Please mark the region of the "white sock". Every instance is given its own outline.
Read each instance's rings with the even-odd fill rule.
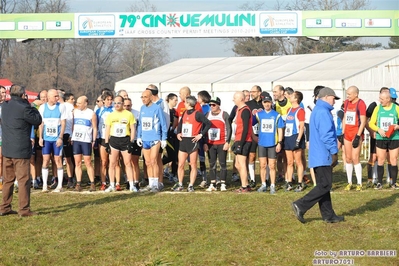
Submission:
[[[134,187],[134,181],[129,181],[129,187],[132,188]]]
[[[357,179],[357,184],[360,185],[362,184],[362,168],[360,163],[359,163],[355,165],[354,165],[356,177]]]
[[[346,171],[348,183],[350,183],[351,185],[352,181],[353,167],[353,164],[351,164],[347,163],[346,166]]]
[[[57,171],[58,179],[58,183],[57,188],[62,188],[62,185],[64,172],[63,168],[58,168]]]
[[[249,172],[250,179],[253,181],[255,181],[255,165],[253,163],[251,164],[252,163],[248,164]]]
[[[148,177],[149,185],[149,186],[151,189],[153,185],[153,181],[154,182],[152,177]]]
[[[115,182],[110,182],[110,186],[113,188],[115,188]]]
[[[375,162],[373,168],[372,172],[373,172],[372,178],[374,182],[377,178],[377,166],[378,166],[377,162]]]
[[[158,188],[159,184],[158,183],[159,178],[155,177],[154,179],[153,177],[153,182],[152,187],[157,188]]]
[[[42,168],[42,172],[43,184],[43,189],[47,188],[48,176],[49,172],[48,168]]]
[[[262,182],[262,186],[266,186],[266,182]]]

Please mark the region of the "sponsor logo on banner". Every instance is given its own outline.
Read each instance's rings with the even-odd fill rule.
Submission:
[[[88,14],[86,15],[79,15],[78,20],[78,34],[81,36],[115,36],[115,15],[100,15]]]
[[[281,35],[293,35],[298,34],[298,14],[295,12],[278,12],[280,13],[272,12],[264,12],[260,14],[260,34]]]

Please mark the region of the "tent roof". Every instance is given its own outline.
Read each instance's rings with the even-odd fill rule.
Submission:
[[[181,59],[171,63],[115,83],[115,90],[141,91],[150,83],[155,84],[159,87],[161,92],[177,91],[184,86],[188,86],[194,91],[204,90],[213,91],[233,91],[247,89],[256,84],[267,90],[271,89],[274,84],[296,84],[301,81],[317,83],[323,81],[323,85],[330,86],[326,81],[332,81],[331,84],[341,84],[341,81],[399,57],[399,49],[390,49],[386,50],[378,50],[347,52],[277,56],[214,58],[191,58]]]

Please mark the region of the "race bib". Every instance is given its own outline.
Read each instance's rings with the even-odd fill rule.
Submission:
[[[46,124],[46,130],[45,134],[49,137],[58,137],[58,119],[47,119]]]
[[[126,135],[126,125],[124,124],[118,123],[114,123],[113,125],[113,129],[112,136],[119,137],[125,137]]]
[[[381,127],[384,131],[388,131],[388,130],[391,124],[392,125],[393,125],[394,119],[391,117],[381,117],[380,120],[380,129]]]
[[[346,113],[346,124],[349,125],[355,125],[355,122],[356,112],[348,111]]]
[[[78,141],[82,141],[84,140],[85,128],[80,127],[82,126],[76,125],[74,127],[73,140]]]
[[[182,127],[182,136],[185,137],[192,137],[192,124],[183,124]]]
[[[152,118],[150,117],[143,117],[141,121],[142,121],[142,130],[144,131],[148,131],[152,130],[153,125],[152,124]]]
[[[208,131],[208,136],[209,140],[213,141],[217,141],[220,140],[220,129],[218,128],[210,128]]]
[[[285,132],[285,136],[288,137],[292,136],[293,132],[293,125],[292,123],[288,123],[287,125],[286,123]]]
[[[261,132],[264,133],[273,133],[274,131],[274,120],[272,119],[262,119],[261,122]]]
[[[256,125],[252,126],[253,132],[253,133],[257,135],[259,132],[259,124],[257,123]]]

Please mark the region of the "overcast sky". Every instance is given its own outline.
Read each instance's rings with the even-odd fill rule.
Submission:
[[[185,38],[183,39],[173,39],[169,40],[170,47],[169,52],[171,61],[188,57],[217,57],[234,56],[232,49],[232,44],[225,39],[215,38]],[[156,6],[157,11],[161,12],[178,11],[184,11],[188,12],[195,11],[238,11],[240,6],[249,1],[235,0],[196,0],[180,1],[159,0],[155,1],[150,1],[150,3]],[[124,12],[129,11],[131,6],[134,1],[130,0],[68,0],[71,13],[92,12]],[[384,10],[399,10],[399,0],[370,0],[371,5],[371,9]],[[259,1],[264,2],[267,10],[276,10],[276,0]],[[386,45],[389,38],[379,38],[377,39],[367,40],[367,42],[372,42],[375,40]],[[293,1],[287,0],[279,2],[289,3]]]

